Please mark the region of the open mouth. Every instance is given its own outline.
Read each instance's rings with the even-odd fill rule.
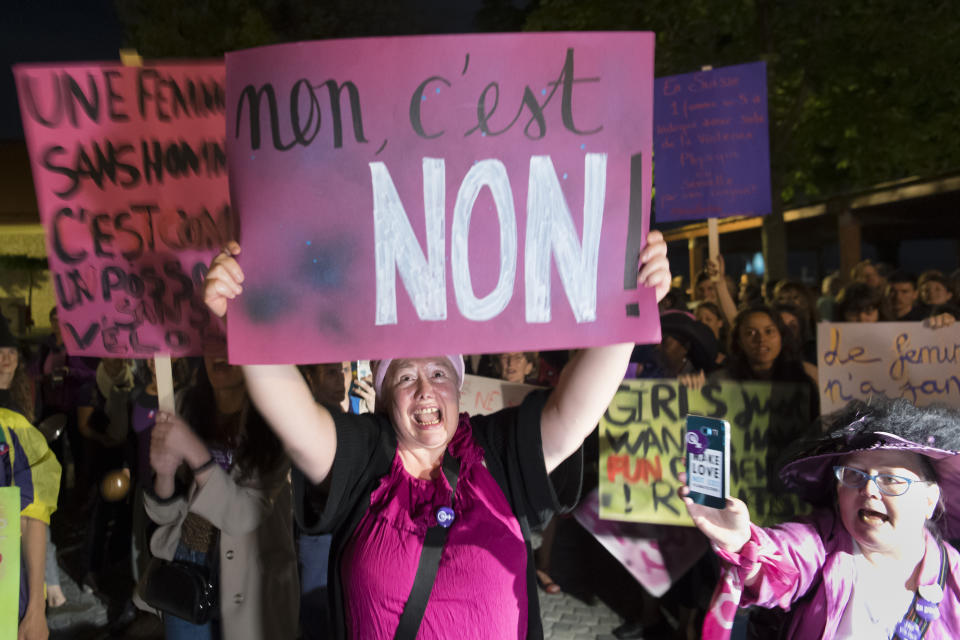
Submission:
[[[442,416],[439,407],[431,407],[418,409],[413,412],[413,420],[418,426],[427,428],[436,426],[441,424],[442,420]]]
[[[885,514],[868,509],[860,509],[858,512],[858,516],[861,521],[867,524],[873,525],[877,525],[889,522],[889,517]]]

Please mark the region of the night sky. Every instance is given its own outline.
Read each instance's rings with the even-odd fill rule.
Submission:
[[[0,132],[0,139],[17,139],[23,137],[22,129],[11,65],[22,62],[39,62],[117,60],[122,38],[120,25],[116,17],[112,0],[74,0],[70,2],[51,0],[30,0],[5,3],[3,24],[0,28]]]
[[[113,0],[16,0],[5,3],[3,18],[0,22],[0,140],[22,139],[23,135],[11,65],[22,62],[58,62],[118,60],[118,49],[122,46],[122,31],[115,12]],[[420,0],[423,6],[422,14],[430,23],[424,25],[424,32],[435,31],[441,23],[448,32],[467,32],[473,30],[473,16],[483,0]]]

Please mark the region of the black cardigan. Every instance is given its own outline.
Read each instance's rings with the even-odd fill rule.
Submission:
[[[582,448],[573,454],[548,476],[543,458],[539,419],[549,391],[538,391],[530,394],[520,406],[504,409],[493,414],[470,417],[473,437],[483,450],[486,466],[500,487],[519,522],[527,550],[528,640],[543,639],[533,553],[529,539],[531,530],[543,527],[554,513],[568,511],[574,507],[579,497],[583,467]],[[322,485],[313,485],[297,470],[294,474],[294,501],[296,517],[302,529],[310,534],[333,533],[328,573],[328,591],[335,638],[346,639],[345,603],[340,572],[341,558],[347,543],[369,507],[371,493],[390,470],[397,448],[396,436],[388,417],[378,414],[334,415],[337,437],[337,450],[332,469]]]

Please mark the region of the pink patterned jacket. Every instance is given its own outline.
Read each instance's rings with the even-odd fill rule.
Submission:
[[[771,528],[761,528],[751,525],[751,539],[737,555],[714,548],[722,560],[723,571],[703,626],[703,640],[725,640],[729,637],[737,607],[757,605],[769,608],[778,606],[793,613],[785,638],[809,640],[832,640],[852,592],[854,570],[852,538],[832,511],[819,511],[804,521],[787,523]],[[960,554],[945,541],[949,571],[944,588],[945,595],[940,607],[940,617],[931,623],[924,638],[930,640],[960,639]],[[931,584],[937,582],[940,560],[937,541],[928,533],[919,584]],[[743,579],[755,562],[762,564],[758,580],[748,588],[743,588]]]

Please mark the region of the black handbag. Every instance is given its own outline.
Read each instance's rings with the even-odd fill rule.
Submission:
[[[142,597],[149,606],[166,614],[172,615],[194,624],[201,625],[210,621],[216,611],[218,603],[217,588],[214,581],[216,574],[208,567],[181,561],[170,561],[154,558],[148,570]]]

